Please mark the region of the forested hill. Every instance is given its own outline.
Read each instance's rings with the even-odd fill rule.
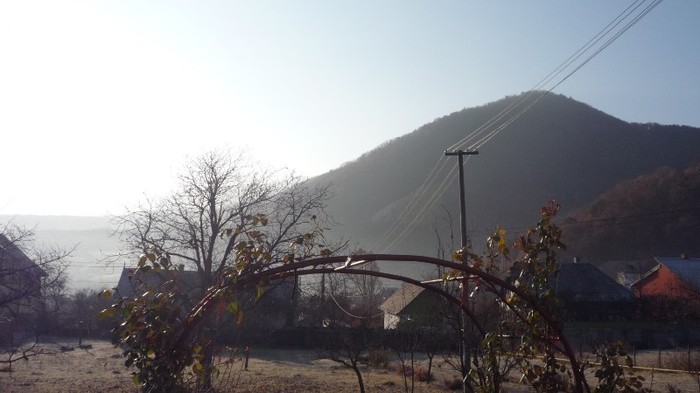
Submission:
[[[627,123],[571,98],[550,94],[480,149],[480,153],[465,164],[469,226],[474,244],[482,243],[486,234],[498,224],[511,229],[511,234],[537,221],[539,207],[553,198],[560,203],[564,214],[585,206],[602,193],[623,181],[650,173],[660,167],[685,168],[700,157],[700,129],[690,127]],[[391,140],[351,162],[310,181],[319,184],[331,183],[335,195],[328,210],[340,225],[331,232],[349,237],[359,246],[371,250],[376,239],[384,233],[442,156],[445,149],[485,123],[519,97],[513,96],[479,107],[466,109],[435,120],[401,137]],[[447,235],[446,212],[451,212],[458,231],[457,185],[456,180],[433,210],[429,212],[408,238],[393,251],[435,255],[437,241],[433,226],[442,231],[443,240]]]
[[[568,247],[567,254],[579,256],[590,261],[646,259],[655,256],[679,256],[682,252],[692,256],[700,256],[700,161],[685,170],[666,168],[657,169],[654,173],[623,182],[603,194],[585,208],[573,213],[562,222],[565,233],[564,240]]]

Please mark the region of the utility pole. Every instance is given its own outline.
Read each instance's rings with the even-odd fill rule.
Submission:
[[[464,155],[476,155],[479,151],[468,151],[458,150],[451,152],[445,151],[445,156],[458,156],[458,161],[460,196],[460,217],[461,235],[462,263],[466,266],[468,262],[467,259],[467,249],[469,244],[466,221],[465,194],[463,159]],[[462,313],[461,323],[462,327],[462,361],[466,371],[463,381],[463,393],[468,393],[472,392],[471,385],[466,381],[471,368],[471,357],[466,326],[467,319],[465,314]],[[463,275],[461,293],[461,300],[464,306],[468,307],[468,278],[465,271]]]
[[[451,152],[445,151],[445,156],[458,156],[458,161],[460,196],[460,214],[461,236],[461,245],[463,249],[469,244],[466,225],[465,192],[463,161],[463,156],[468,155],[477,155],[479,151],[470,151],[456,150],[458,151]]]

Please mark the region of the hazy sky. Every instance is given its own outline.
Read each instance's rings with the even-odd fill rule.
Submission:
[[[215,148],[245,148],[265,165],[275,168],[288,167],[307,177],[323,173],[392,138],[403,135],[443,115],[526,91],[602,29],[633,1],[330,1],[44,1],[0,1],[0,125],[2,144],[3,179],[0,196],[0,214],[116,215],[139,199],[167,191],[184,158]],[[665,1],[586,66],[555,90],[627,121],[700,125],[700,0]]]

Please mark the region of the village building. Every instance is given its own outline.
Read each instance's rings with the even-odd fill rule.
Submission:
[[[33,313],[41,301],[41,280],[47,273],[33,261],[20,249],[4,235],[0,234],[0,317],[10,315],[14,316]]]
[[[558,274],[551,279],[550,284],[559,300],[559,306],[558,310],[560,318],[568,322],[587,321],[607,321],[630,320],[635,317],[637,299],[631,291],[589,263],[560,263]],[[409,284],[405,284],[389,297],[380,307],[384,314],[384,329],[395,329],[403,321],[432,322],[440,319],[443,312],[445,303],[438,294],[420,287]]]
[[[42,304],[41,292],[42,278],[46,276],[46,272],[26,255],[20,248],[4,235],[0,233],[0,344],[6,340],[12,340],[13,332],[21,325],[31,323],[35,319]]]
[[[628,320],[633,319],[635,315],[636,298],[632,292],[591,264],[577,262],[579,263],[560,263],[558,274],[553,282],[553,288],[559,300],[559,310],[561,318],[567,321],[605,321]]]
[[[216,310],[216,319],[224,321],[224,326],[221,331],[228,336],[224,339],[234,341],[253,341],[270,334],[272,332],[292,325],[293,321],[294,291],[295,286],[293,280],[278,280],[270,283],[258,292],[258,288],[254,286],[240,291],[236,298],[243,313],[240,321],[233,320],[231,314],[226,311],[227,304],[218,304]],[[139,273],[138,269],[124,267],[115,290],[116,296],[123,297],[131,297],[138,296],[145,292],[147,288],[159,289],[163,285],[177,285],[182,297],[181,302],[188,307],[194,306],[199,300],[203,290],[200,285],[200,277],[199,272],[182,268],[171,270],[150,270],[146,273]]]
[[[410,322],[424,323],[433,321],[440,318],[443,301],[439,295],[431,291],[415,285],[405,283],[398,289],[381,304],[379,308],[383,313],[384,317],[383,329],[395,329],[399,326],[401,322]]]
[[[648,272],[640,279],[632,284],[632,289],[636,295],[642,299],[646,305],[644,317],[648,319],[700,319],[700,258],[691,258],[683,255],[679,257],[656,257],[657,265]]]

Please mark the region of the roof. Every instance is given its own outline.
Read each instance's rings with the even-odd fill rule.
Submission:
[[[658,265],[645,274],[642,278],[632,285],[635,286],[659,270],[663,265],[684,282],[692,287],[692,289],[700,291],[700,258],[661,257],[656,257],[655,259],[658,263]]]
[[[139,278],[138,280],[134,281],[136,268],[128,268],[124,267],[116,288],[118,296],[125,297],[132,297],[136,294],[135,291],[142,282],[142,281],[152,287],[158,287],[163,283],[169,280],[176,279],[186,292],[191,293],[200,288],[200,276],[198,271],[190,270],[162,270],[158,272],[150,270]],[[277,301],[288,299],[294,287],[294,281],[284,280],[274,280],[265,287],[264,298],[273,298],[272,301]],[[240,300],[249,302],[257,298],[257,292],[256,288],[246,288],[239,292]]]
[[[379,306],[379,309],[391,314],[397,315],[419,296],[424,290],[424,288],[410,284],[405,283]]]
[[[126,297],[131,297],[135,295],[135,289],[140,285],[140,281],[133,281],[136,268],[124,268],[117,285],[117,292],[119,296]],[[139,278],[150,286],[157,287],[161,284],[176,277],[174,271],[167,271],[163,270],[158,272],[151,270],[147,273]],[[197,288],[199,280],[198,272],[184,270],[179,272],[178,278],[181,284],[187,285],[187,291]]]
[[[559,272],[555,286],[555,292],[560,299],[565,302],[635,302],[635,297],[632,292],[605,274],[594,266],[588,263],[563,263],[559,265]]]
[[[31,272],[40,276],[46,276],[46,272],[42,269],[23,252],[14,242],[10,240],[4,235],[0,233],[0,261],[9,260],[12,264],[12,271],[17,272],[24,271]]]

